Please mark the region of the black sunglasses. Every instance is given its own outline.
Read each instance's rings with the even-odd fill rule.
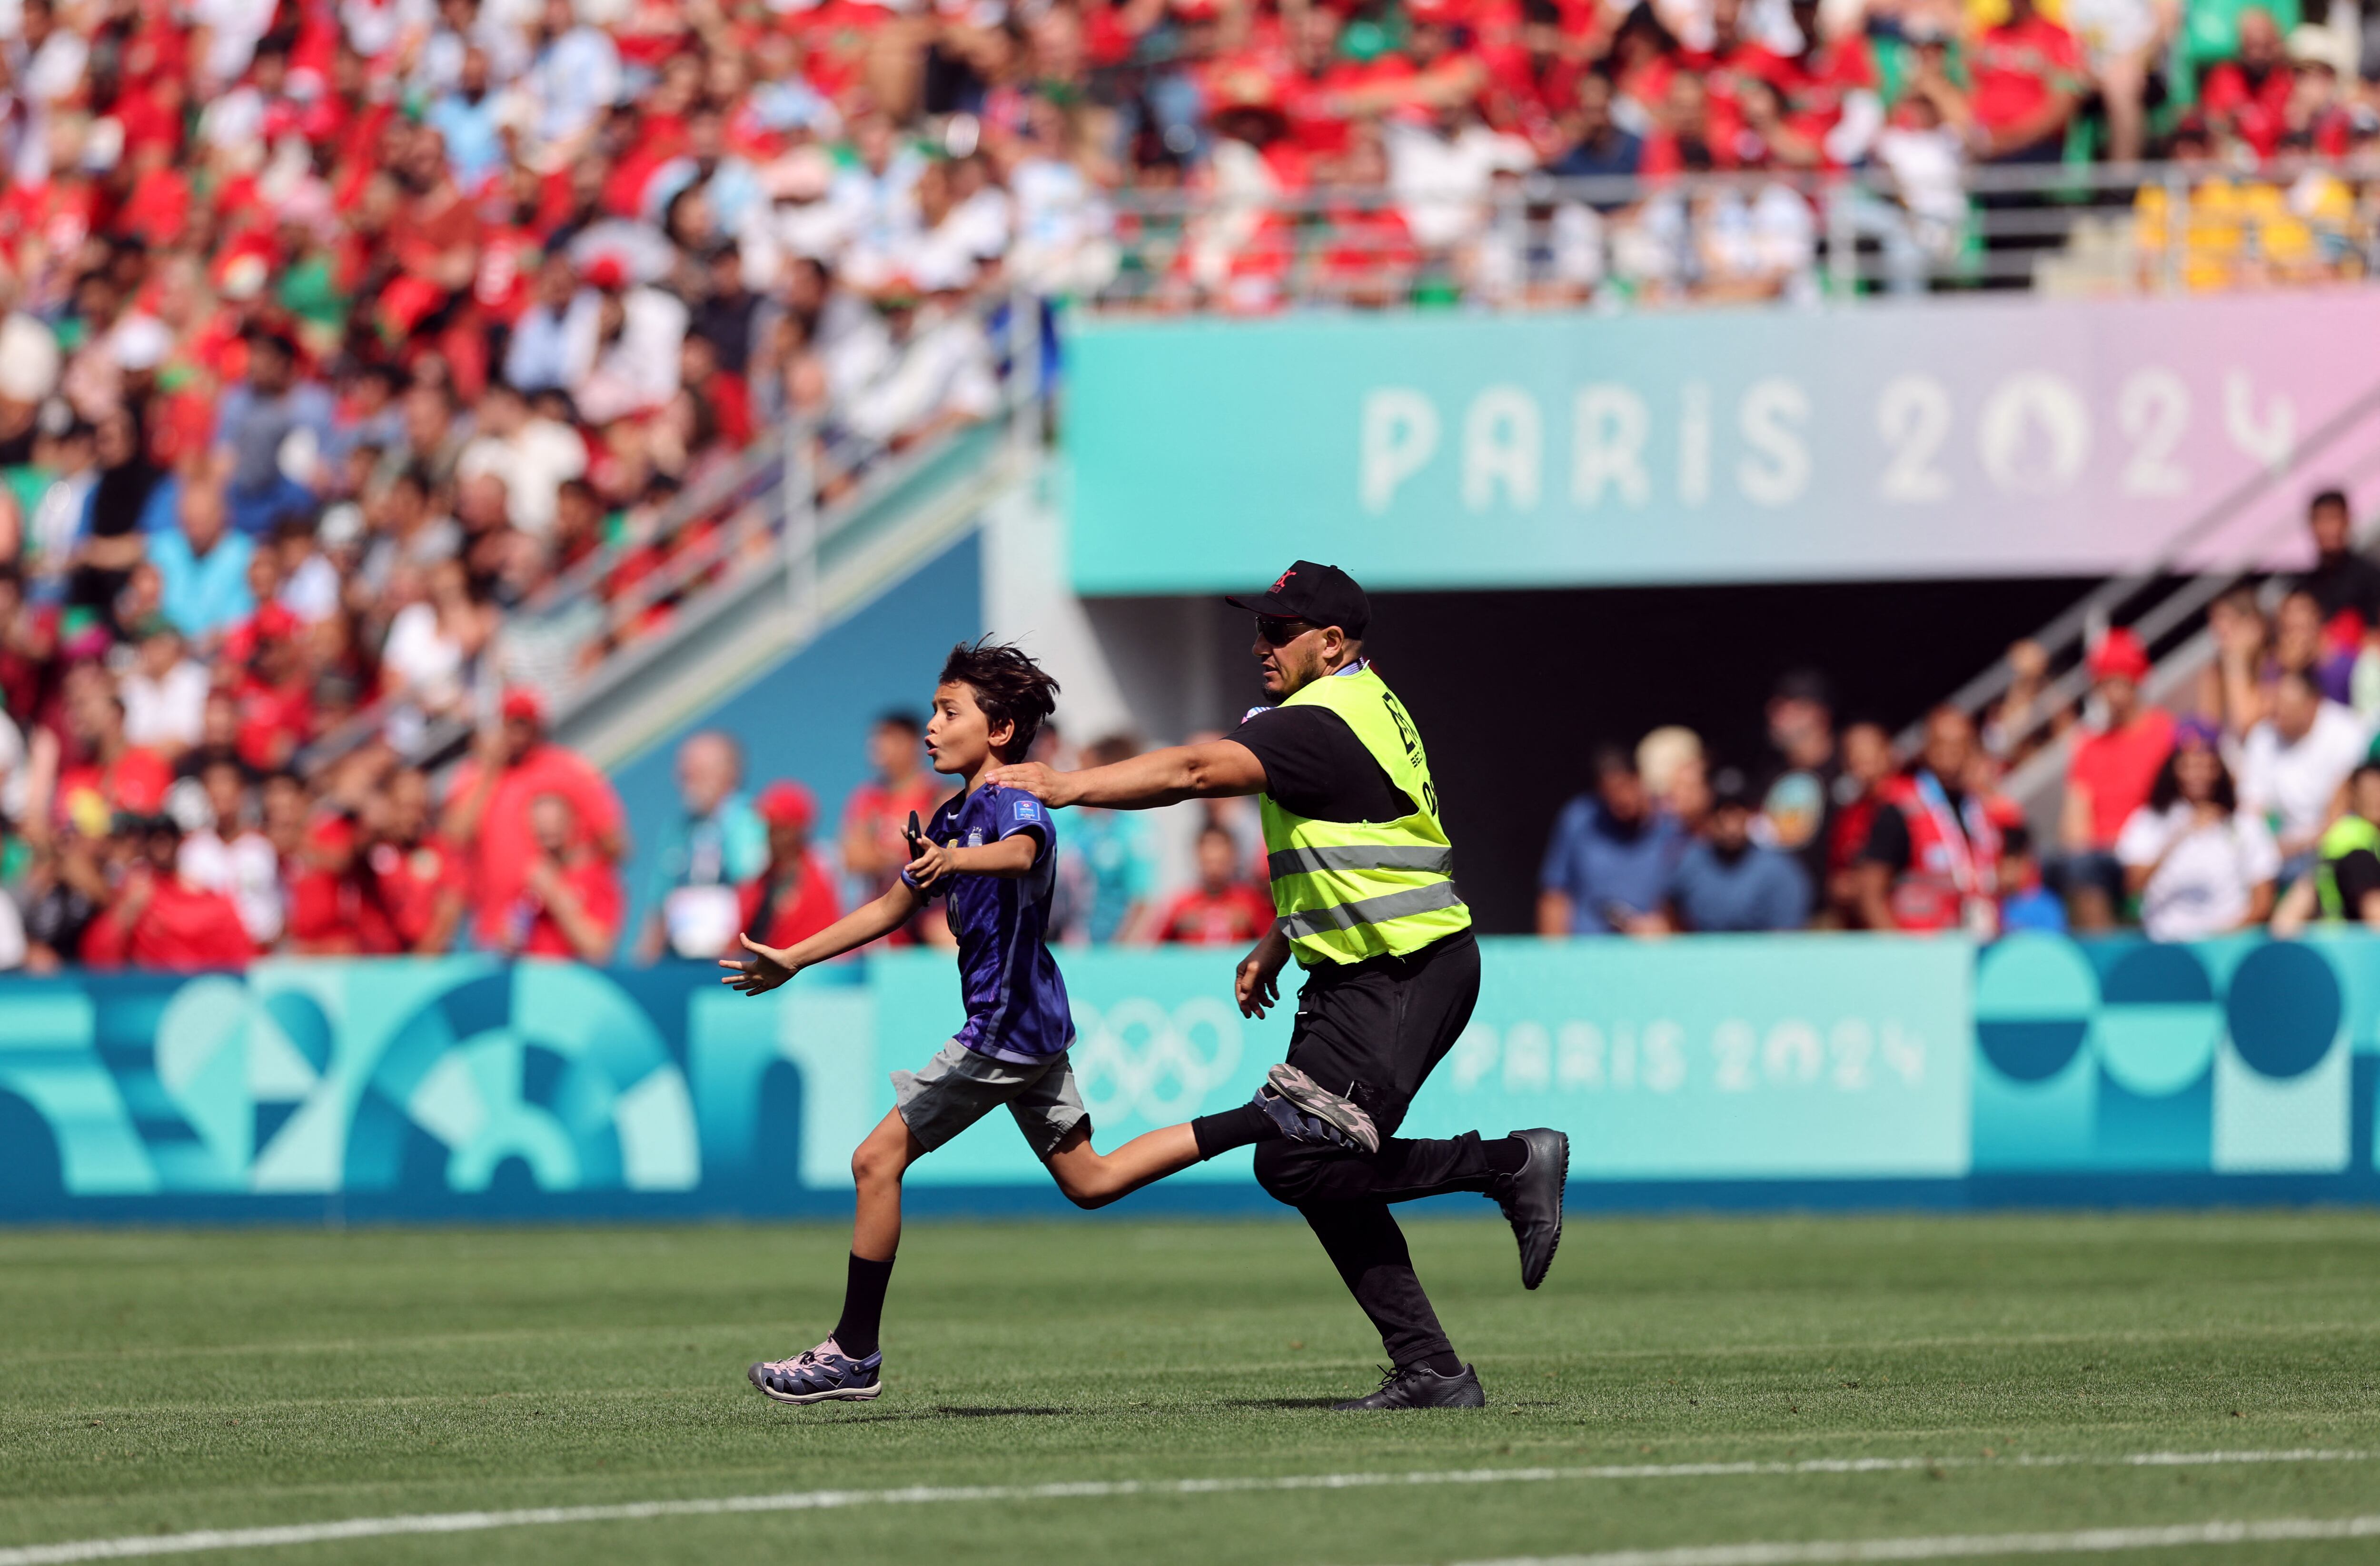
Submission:
[[[1268,645],[1278,648],[1286,645],[1315,627],[1304,619],[1259,616],[1256,619],[1257,636]]]

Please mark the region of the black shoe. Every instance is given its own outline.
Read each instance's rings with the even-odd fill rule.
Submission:
[[[1547,1273],[1561,1238],[1563,1204],[1569,1157],[1569,1137],[1556,1130],[1538,1128],[1512,1132],[1527,1149],[1526,1160],[1520,1170],[1497,1178],[1487,1190],[1499,1203],[1518,1241],[1524,1289],[1536,1290]]]
[[[1472,1366],[1466,1364],[1458,1375],[1447,1377],[1417,1364],[1392,1369],[1385,1376],[1378,1389],[1366,1397],[1332,1403],[1332,1412],[1352,1412],[1431,1408],[1479,1408],[1485,1405],[1484,1391]]]

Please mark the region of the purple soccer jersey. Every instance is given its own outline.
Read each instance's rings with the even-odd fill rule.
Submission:
[[[929,895],[949,899],[950,922],[958,941],[958,957],[966,1020],[954,1039],[967,1048],[994,1058],[1023,1062],[1041,1061],[1066,1050],[1075,1040],[1070,1005],[1059,969],[1046,941],[1055,875],[1056,834],[1050,812],[1037,798],[1017,790],[989,785],[946,801],[935,813],[926,836],[943,846],[980,847],[1023,832],[1036,838],[1037,853],[1031,870],[1016,878],[967,873],[947,877]]]

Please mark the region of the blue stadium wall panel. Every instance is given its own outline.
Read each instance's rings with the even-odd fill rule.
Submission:
[[[775,778],[798,778],[819,800],[821,833],[832,834],[845,796],[869,775],[864,746],[872,721],[891,709],[905,709],[924,717],[947,648],[982,633],[980,544],[970,532],[811,645],[785,658],[672,730],[611,775],[624,802],[636,851],[630,863],[631,934],[641,926],[651,907],[644,883],[663,829],[679,809],[674,768],[677,745],[691,733],[718,727],[736,736],[745,748],[747,783],[754,789]]]
[[[1551,1123],[1574,1136],[1573,1201],[1585,1210],[2180,1205],[2380,1201],[2380,938],[2341,934],[2291,944],[2245,937],[2183,947],[2022,936],[1979,950],[1961,941],[1840,936],[1712,937],[1661,943],[1488,941],[1479,1012],[1415,1107],[1413,1134]],[[0,1217],[12,1221],[277,1221],[831,1216],[848,1209],[850,1149],[891,1105],[888,1071],[922,1062],[958,1022],[956,986],[946,957],[900,952],[811,973],[769,997],[739,997],[695,963],[613,972],[541,962],[264,960],[242,976],[119,974],[0,981]],[[1287,1016],[1246,1022],[1229,1004],[1230,951],[1066,952],[1078,1030],[1075,1063],[1102,1144],[1244,1099],[1286,1045]],[[1068,1212],[1003,1116],[993,1116],[911,1172],[914,1206],[927,1212]],[[1191,1169],[1111,1212],[1274,1211],[1250,1181],[1245,1151]]]

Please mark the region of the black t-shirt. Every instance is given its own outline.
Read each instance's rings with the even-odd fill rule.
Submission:
[[[2342,609],[2353,609],[2362,616],[2367,626],[2380,624],[2380,567],[2360,555],[2350,553],[2318,562],[2313,569],[2297,578],[2292,586],[2313,593],[2325,617],[2337,616]]]
[[[1286,811],[1310,819],[1338,822],[1389,822],[1411,814],[1415,808],[1342,718],[1324,706],[1304,704],[1268,709],[1252,716],[1226,738],[1251,750],[1266,770],[1266,793]]]
[[[1774,847],[1800,858],[1814,885],[1822,884],[1827,873],[1828,852],[1842,803],[1842,773],[1839,752],[1817,767],[1804,767],[1779,759],[1758,781],[1761,808],[1775,837]]]

